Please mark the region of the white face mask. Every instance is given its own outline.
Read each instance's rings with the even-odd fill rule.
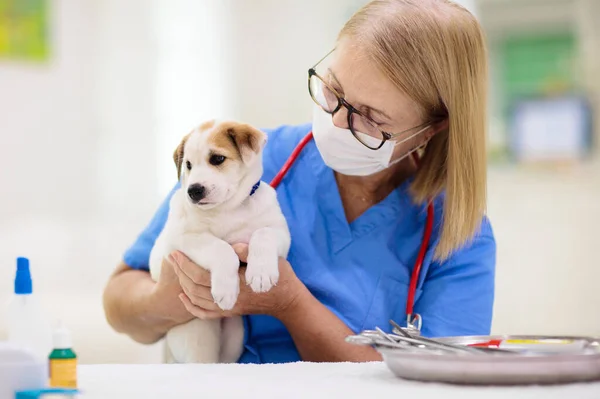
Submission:
[[[320,107],[316,106],[313,112],[313,135],[318,149],[326,165],[340,174],[356,176],[366,176],[374,174],[402,160],[416,149],[391,162],[391,158],[393,154],[395,145],[405,142],[386,141],[380,149],[374,150],[368,148],[357,140],[349,129],[338,128],[333,124],[332,115],[325,112]],[[362,133],[357,133],[365,143],[375,147],[380,144],[380,140]]]

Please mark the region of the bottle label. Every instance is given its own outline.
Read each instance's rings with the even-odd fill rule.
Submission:
[[[49,363],[49,368],[50,386],[57,388],[77,388],[77,359],[51,359]]]

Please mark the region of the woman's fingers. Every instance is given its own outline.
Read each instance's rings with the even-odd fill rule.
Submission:
[[[215,319],[225,317],[232,312],[223,312],[214,301],[211,291],[211,276],[210,272],[195,264],[181,252],[176,251],[171,254],[170,259],[174,266],[173,269],[178,278],[183,294],[180,294],[179,298],[189,313],[198,318],[203,319]],[[242,262],[246,262],[248,255],[248,244],[236,244],[232,247]],[[240,272],[240,277],[244,283],[243,268]]]
[[[214,311],[219,310],[218,306],[214,302],[210,287],[208,287],[194,283],[194,281],[178,267],[175,267],[175,272],[178,276],[180,285],[186,297],[191,304],[205,311]]]
[[[207,315],[207,311],[204,310],[194,305],[186,294],[180,294],[179,297],[188,312],[189,312],[196,317],[201,319],[205,319]]]
[[[200,307],[193,304],[187,295],[183,294],[180,294],[179,297],[187,311],[196,317],[203,320],[207,320],[223,318],[225,316],[221,313],[216,311],[205,310]]]
[[[213,301],[213,298],[211,292],[211,288],[201,285],[196,284],[187,274],[182,271],[180,267],[175,267],[174,269],[179,279],[179,283],[184,292],[190,297]]]
[[[193,313],[188,309],[195,316],[201,318],[205,318],[209,317],[207,312],[214,312],[220,310],[217,304],[215,304],[211,291],[210,278],[210,272],[207,271],[196,265],[181,253],[175,252],[172,257],[176,264],[174,268],[176,274],[179,280],[179,283],[184,293],[185,300],[182,301],[186,307],[193,306],[197,314]]]
[[[210,273],[198,265],[189,260],[186,256],[181,253],[177,251],[170,255],[175,262],[177,266],[193,283],[207,287],[210,287],[211,285]]]
[[[190,296],[186,294],[191,303],[200,308],[206,311],[220,311],[220,308],[218,306],[211,297],[210,299],[205,299],[200,297],[196,297]]]

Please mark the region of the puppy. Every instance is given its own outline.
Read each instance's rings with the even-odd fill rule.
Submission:
[[[159,279],[162,260],[175,250],[181,251],[195,263],[211,272],[212,297],[223,311],[234,308],[239,292],[239,259],[231,245],[237,243],[248,243],[249,251],[245,277],[254,292],[265,292],[278,282],[278,257],[287,257],[291,241],[288,226],[279,206],[274,189],[260,180],[263,172],[262,153],[267,138],[264,133],[249,125],[230,121],[210,121],[203,124],[184,137],[173,154],[181,186],[172,197],[167,221],[150,254],[150,269],[153,280]],[[240,316],[218,320],[204,320],[196,319],[172,329],[166,335],[165,357],[167,362],[188,363],[229,363],[238,361],[243,349],[243,324]]]

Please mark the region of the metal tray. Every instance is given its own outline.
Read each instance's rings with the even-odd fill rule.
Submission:
[[[600,380],[600,341],[594,338],[586,337],[530,336],[474,336],[439,338],[437,342],[462,346],[495,339],[563,339],[582,340],[586,342],[585,349],[568,353],[528,353],[492,351],[476,354],[469,352],[455,352],[394,343],[378,338],[373,333],[349,337],[347,341],[359,345],[373,345],[381,354],[389,369],[398,377],[411,380],[467,385],[497,385],[558,384],[595,381]]]

